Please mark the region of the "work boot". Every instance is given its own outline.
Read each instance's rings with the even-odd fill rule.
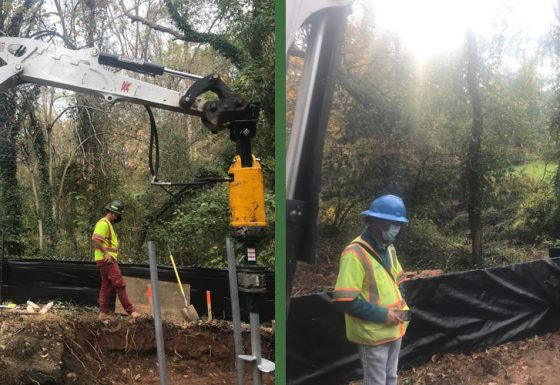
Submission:
[[[129,313],[129,316],[133,318],[134,319],[138,319],[136,318],[142,317],[142,314],[136,311],[131,312],[133,313]]]
[[[98,317],[98,320],[103,321],[108,321],[112,319],[112,318],[111,314],[107,313],[100,313]]]

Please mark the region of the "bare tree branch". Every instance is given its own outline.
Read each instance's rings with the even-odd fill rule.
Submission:
[[[134,22],[139,22],[155,30],[169,34],[180,40],[189,41],[187,37],[179,32],[171,28],[160,25],[143,17],[134,15],[129,11],[125,11],[125,15],[130,18]]]
[[[226,58],[234,65],[238,68],[242,67],[243,57],[242,52],[222,35],[218,34],[198,32],[193,30],[189,24],[180,16],[176,8],[169,1],[165,1],[170,12],[172,18],[175,23],[183,32],[183,34],[171,28],[160,25],[143,17],[133,14],[130,10],[126,10],[123,4],[123,13],[134,22],[140,22],[155,30],[169,34],[182,41],[196,43],[204,43],[208,44]]]

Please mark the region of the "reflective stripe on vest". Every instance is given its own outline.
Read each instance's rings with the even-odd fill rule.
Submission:
[[[356,244],[351,244],[346,251],[356,255],[361,264],[364,269],[366,277],[365,278],[365,284],[363,285],[361,293],[363,298],[368,302],[376,305],[380,305],[380,299],[375,277],[373,265],[369,259],[368,254],[364,252],[363,248]]]
[[[108,230],[108,234],[107,239],[106,239],[110,247],[111,245],[112,247],[112,230],[111,232],[112,227],[110,222],[108,219],[104,218],[100,219],[106,223],[107,223]]]
[[[105,247],[106,251],[110,252],[114,252],[116,253],[118,252],[118,248],[112,247],[113,246],[112,237],[112,226],[109,220],[105,218],[100,219],[106,223],[107,223],[108,233],[107,237],[105,241],[106,241],[108,245],[109,246]]]

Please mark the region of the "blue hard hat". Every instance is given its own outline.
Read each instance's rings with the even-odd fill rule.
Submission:
[[[406,216],[406,208],[403,201],[400,197],[393,195],[383,195],[373,200],[366,211],[361,212],[361,214],[371,217],[379,218],[384,220],[407,223],[409,221]]]

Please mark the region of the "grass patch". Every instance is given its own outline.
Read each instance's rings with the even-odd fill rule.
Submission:
[[[536,181],[546,180],[547,181],[551,181],[555,173],[557,168],[557,164],[546,163],[541,160],[537,160],[522,164],[514,167],[514,172],[520,175],[523,174],[528,176],[532,178]]]

